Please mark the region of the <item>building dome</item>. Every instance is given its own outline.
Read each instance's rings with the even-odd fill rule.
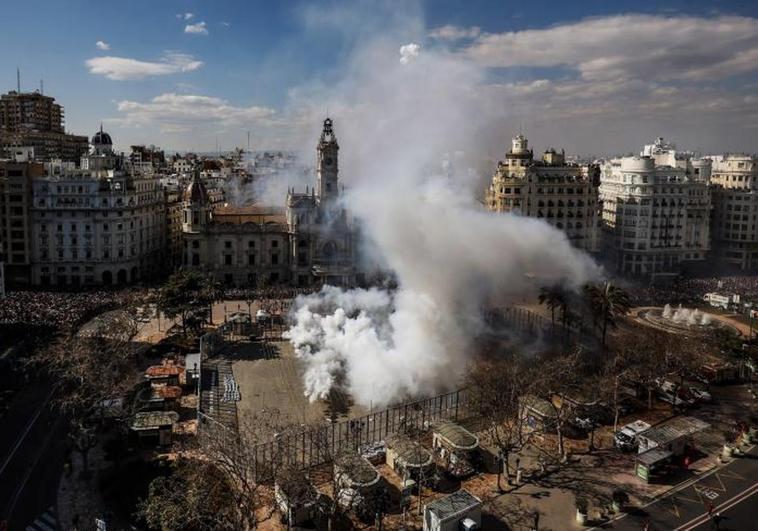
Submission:
[[[206,187],[197,177],[188,186],[184,191],[183,200],[188,203],[202,205],[208,205],[210,201]]]
[[[110,135],[102,130],[102,127],[100,131],[99,131],[93,136],[91,141],[92,145],[101,146],[105,145],[112,146],[113,143]]]

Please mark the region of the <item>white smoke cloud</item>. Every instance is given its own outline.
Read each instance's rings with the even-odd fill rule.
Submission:
[[[514,301],[544,285],[562,283],[575,288],[599,272],[590,258],[572,247],[563,233],[538,220],[502,214],[489,214],[478,201],[480,176],[469,168],[483,157],[492,110],[482,107],[476,91],[485,78],[482,68],[449,54],[427,49],[423,55],[412,51],[413,61],[397,61],[398,42],[409,42],[406,27],[371,40],[356,52],[345,77],[325,90],[298,91],[306,108],[318,96],[319,108],[341,109],[332,113],[340,146],[341,177],[347,188],[345,203],[361,221],[371,255],[398,279],[398,290],[340,290],[334,287],[296,301],[289,337],[305,364],[305,392],[312,400],[323,398],[335,386],[345,387],[359,404],[381,406],[412,396],[432,393],[459,384],[470,358],[471,339],[481,325],[479,318],[481,306],[489,301]]]
[[[418,57],[421,49],[420,45],[414,43],[410,43],[400,47],[399,51],[400,55],[400,64],[406,65]]]

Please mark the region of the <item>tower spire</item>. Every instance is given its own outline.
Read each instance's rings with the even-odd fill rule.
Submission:
[[[20,75],[20,69],[17,65],[17,91],[20,95],[21,90]]]

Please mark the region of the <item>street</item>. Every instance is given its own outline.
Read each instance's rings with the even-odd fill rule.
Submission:
[[[735,459],[727,465],[705,474],[697,479],[685,482],[671,493],[666,495],[642,508],[605,525],[603,529],[634,530],[641,530],[648,521],[652,530],[669,530],[682,531],[715,529],[712,519],[708,514],[709,506],[712,504],[714,514],[721,514],[720,530],[740,531],[755,528],[756,514],[755,496],[758,491],[758,449],[754,446],[746,456]]]
[[[49,382],[39,379],[22,390],[14,397],[13,405],[0,422],[0,489],[0,511],[10,530],[24,529],[40,515],[56,504],[58,481],[66,453],[65,423],[52,406],[52,394]]]

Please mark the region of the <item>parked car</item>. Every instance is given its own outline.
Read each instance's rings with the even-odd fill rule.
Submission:
[[[686,401],[679,397],[669,392],[660,390],[656,393],[659,400],[672,404],[678,407],[683,407],[690,404]]]
[[[673,392],[676,387],[674,383],[668,380],[661,378],[656,378],[655,382],[658,388],[658,390],[669,393],[673,393]]]
[[[572,425],[583,430],[589,431],[598,425],[598,424],[594,418],[590,416],[577,416],[570,420],[570,422]]]
[[[698,402],[708,403],[712,401],[712,395],[708,392],[704,390],[694,386],[690,386],[688,389],[689,394]]]

